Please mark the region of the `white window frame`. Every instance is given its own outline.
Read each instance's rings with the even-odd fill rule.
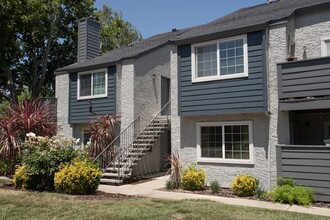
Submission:
[[[327,50],[326,41],[330,41],[330,36],[326,37],[321,37],[321,56],[323,57],[330,56],[330,54],[327,54]]]
[[[191,51],[192,67],[191,65],[192,71],[192,82],[201,82],[217,80],[228,79],[235,78],[248,77],[248,54],[247,35],[245,34],[243,35],[235,36],[211,41],[193,44],[191,46]],[[220,73],[220,61],[219,44],[223,42],[231,41],[236,40],[240,40],[238,39],[243,39],[243,50],[244,68],[244,72],[242,73],[230,74],[221,76]],[[199,77],[197,75],[196,48],[198,47],[210,45],[211,44],[217,44],[217,66],[218,64],[217,72],[217,76]]]
[[[253,130],[252,121],[229,121],[225,122],[201,122],[197,123],[197,155],[197,162],[208,163],[212,163],[243,164],[254,164],[254,159]],[[201,127],[223,126],[223,129],[225,125],[229,126],[234,125],[248,125],[249,129],[249,158],[248,160],[244,159],[225,159],[225,135],[221,135],[223,136],[222,143],[223,143],[222,148],[223,153],[222,151],[223,158],[214,158],[202,157],[201,154]]]
[[[108,96],[108,73],[107,68],[102,68],[104,69],[98,69],[90,71],[79,72],[78,74],[77,85],[77,99],[80,100],[92,99],[99,98],[103,98]],[[93,73],[97,73],[95,72],[105,72],[105,94],[93,95]],[[91,74],[91,95],[87,96],[80,96],[80,77],[81,75],[85,75],[87,74]]]

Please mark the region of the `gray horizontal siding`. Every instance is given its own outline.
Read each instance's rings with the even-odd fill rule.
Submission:
[[[330,85],[330,56],[325,58],[314,59],[288,63],[278,64],[278,73],[279,95],[279,99],[297,98],[301,98],[313,96],[329,96],[330,94],[329,83]]]
[[[277,148],[277,157],[278,177],[282,176],[283,177],[293,178],[298,185],[302,185],[311,187],[315,190],[317,197],[318,201],[330,202],[330,147],[322,146],[298,146],[279,145]]]
[[[227,114],[264,112],[266,108],[266,89],[264,65],[264,36],[263,32],[256,32],[248,34],[248,54],[249,76],[242,78],[220,80],[203,82],[192,83],[191,62],[191,45],[180,46],[178,49],[179,105],[179,114],[183,116],[202,115]]]
[[[70,93],[69,116],[69,124],[82,123],[86,123],[90,121],[94,117],[89,111],[90,104],[88,100],[77,100],[77,73],[70,73]],[[116,68],[117,67],[113,66],[108,68],[108,96],[105,98],[101,98],[91,99],[93,112],[99,115],[106,115],[104,114],[114,115],[116,112],[116,86],[115,82],[116,72]]]

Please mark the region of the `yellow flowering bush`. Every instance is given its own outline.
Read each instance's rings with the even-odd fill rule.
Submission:
[[[237,195],[241,197],[248,196],[253,196],[255,193],[259,183],[257,179],[251,176],[245,175],[238,175],[234,180],[231,186],[232,191]]]
[[[55,190],[58,192],[68,194],[94,194],[99,186],[100,180],[102,176],[102,172],[97,168],[90,162],[86,160],[82,161],[76,161],[71,164],[63,165],[60,170],[55,174],[54,182]]]
[[[15,171],[15,173],[13,177],[13,183],[15,187],[20,189],[25,188],[27,188],[28,177],[27,172],[27,167],[25,166],[18,166],[18,167]]]
[[[201,190],[204,188],[205,184],[206,174],[204,170],[196,167],[196,164],[193,164],[183,171],[181,179],[181,184],[183,188],[183,189],[195,191],[196,190]]]

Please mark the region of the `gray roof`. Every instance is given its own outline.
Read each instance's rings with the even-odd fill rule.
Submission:
[[[280,0],[267,4],[262,4],[251,7],[241,9],[223,17],[206,24],[185,29],[161,34],[150,37],[132,45],[110,51],[98,57],[78,63],[67,66],[57,70],[58,71],[74,71],[86,68],[94,68],[116,63],[125,59],[130,59],[166,44],[171,41],[177,44],[191,43],[195,41],[199,41],[206,37],[212,37],[212,36],[222,32],[229,32],[246,28],[259,26],[264,27],[268,23],[286,18],[293,14],[296,10],[324,3],[330,3],[330,0]]]
[[[202,36],[210,35],[222,32],[229,31],[260,25],[264,25],[270,22],[280,20],[290,16],[294,12],[298,9],[320,4],[325,3],[329,3],[330,0],[282,0],[273,2],[267,5],[265,0],[265,4],[262,4],[251,7],[241,9],[221,18],[218,19],[204,25],[197,26],[171,40],[182,43],[188,39],[196,39]]]
[[[87,60],[84,62],[75,63],[71,65],[58,69],[57,72],[64,71],[74,71],[79,69],[83,69],[89,67],[94,67],[101,66],[104,64],[108,65],[112,63],[114,64],[124,59],[128,59],[133,58],[139,55],[161,46],[165,44],[169,43],[170,39],[174,38],[174,37],[183,31],[177,31],[170,32],[161,34],[153,36],[149,38],[141,40],[141,41],[126,47],[115,49],[108,52],[100,56]]]

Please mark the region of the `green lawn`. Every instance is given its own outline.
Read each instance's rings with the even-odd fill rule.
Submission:
[[[191,200],[181,201],[176,201],[158,200],[137,198],[119,201],[103,200],[77,200],[69,196],[52,193],[25,192],[0,189],[0,219],[81,219],[174,219],[242,219],[246,220],[285,219],[291,220],[295,219],[299,220],[324,219],[330,219],[316,216],[295,213],[243,207],[224,205],[219,203],[208,201],[195,201]]]

